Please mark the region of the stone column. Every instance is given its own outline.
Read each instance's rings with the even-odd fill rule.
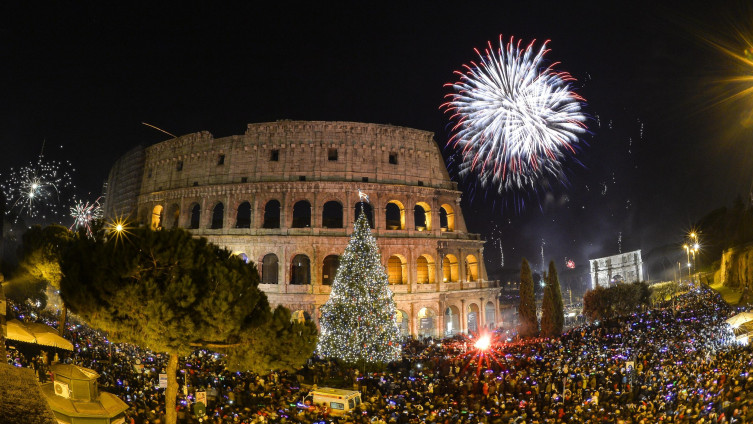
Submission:
[[[485,328],[486,324],[486,319],[485,312],[486,314],[485,300],[484,298],[480,298],[479,314],[477,325],[479,329]]]
[[[461,299],[460,321],[460,332],[465,334],[466,332],[467,334],[467,314],[466,310],[465,299]]]

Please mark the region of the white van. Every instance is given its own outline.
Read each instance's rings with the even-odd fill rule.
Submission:
[[[343,415],[348,412],[354,410],[357,406],[361,404],[361,393],[357,391],[348,390],[324,387],[312,389],[307,396],[305,396],[302,403],[305,405],[314,405],[320,407],[327,407],[332,415]]]

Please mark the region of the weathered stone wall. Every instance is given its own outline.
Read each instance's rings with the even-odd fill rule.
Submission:
[[[722,256],[720,269],[715,273],[714,278],[715,283],[723,282],[725,286],[741,289],[744,288],[753,289],[753,245],[746,245],[746,246],[731,248],[724,251]]]

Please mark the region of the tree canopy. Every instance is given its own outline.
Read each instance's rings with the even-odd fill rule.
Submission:
[[[559,337],[562,332],[564,324],[564,308],[559,280],[554,261],[550,261],[549,270],[546,275],[545,282],[544,295],[542,307],[541,332],[543,336],[550,337]]]
[[[169,353],[167,401],[168,422],[174,422],[177,358],[188,354],[198,348],[207,348],[228,354],[227,361],[235,369],[268,370],[272,368],[292,369],[301,366],[310,356],[314,347],[316,330],[312,323],[290,323],[290,313],[280,308],[272,314],[266,295],[258,288],[259,276],[255,266],[206,241],[192,237],[190,233],[181,229],[155,231],[135,228],[121,244],[101,237],[95,239],[79,236],[63,251],[61,263],[61,295],[71,310],[95,327],[107,331],[112,340],[131,343]]]
[[[523,257],[521,268],[520,285],[519,295],[520,301],[518,309],[519,321],[519,333],[521,337],[536,337],[539,333],[538,321],[536,314],[536,305],[535,301],[533,277],[528,261]]]

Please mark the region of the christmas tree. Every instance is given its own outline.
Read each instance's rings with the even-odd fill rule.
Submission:
[[[396,320],[396,307],[392,293],[388,286],[388,277],[382,264],[376,241],[371,232],[367,219],[362,210],[354,226],[354,231],[342,257],[331,289],[330,298],[321,308],[320,333],[317,349],[318,354],[324,357],[341,359],[348,363],[385,363],[400,359],[399,329]]]

